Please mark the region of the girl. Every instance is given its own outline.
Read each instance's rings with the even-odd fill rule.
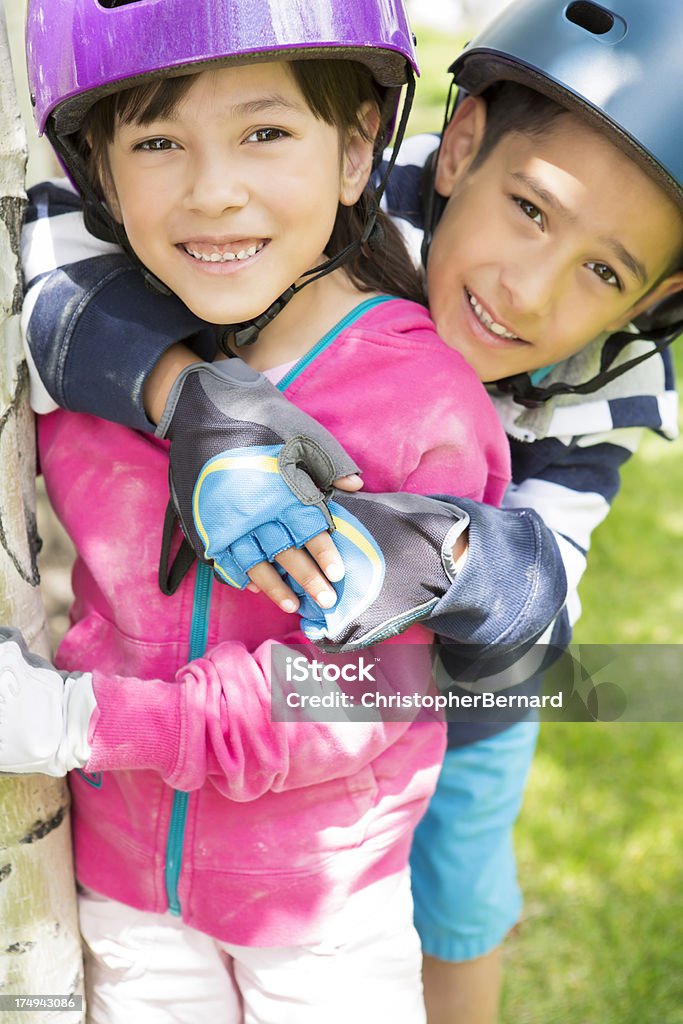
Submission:
[[[169,486],[166,442],[96,418],[58,411],[41,420],[39,436],[41,464],[52,503],[77,547],[72,624],[55,658],[60,671],[38,662],[12,633],[0,643],[0,769],[72,774],[74,837],[91,1020],[305,1022],[389,1019],[410,1024],[423,1020],[419,944],[413,930],[406,862],[412,835],[436,782],[444,744],[443,723],[400,718],[384,721],[273,720],[270,704],[288,691],[276,667],[286,645],[305,642],[288,615],[261,595],[211,587],[211,570],[202,563],[167,597],[159,591],[155,571]],[[410,33],[400,4],[318,0],[299,13],[291,2],[142,0],[104,6],[99,0],[34,0],[28,54],[43,91],[35,98],[62,159],[101,223],[115,230],[142,271],[208,323],[238,325],[193,338],[198,354],[215,356],[217,339],[232,354],[245,325],[259,317],[258,341],[244,355],[246,385],[261,388],[263,370],[293,402],[333,431],[364,470],[367,491],[440,492],[452,487],[475,500],[498,501],[507,482],[507,443],[485,392],[463,360],[439,341],[426,314],[397,236],[384,224],[384,243],[367,246],[375,204],[365,186],[414,60]],[[383,669],[377,686],[423,691],[429,679],[429,632],[417,625],[395,642],[402,653]],[[382,567],[371,537],[338,498],[330,504],[337,530]],[[256,460],[238,461],[247,494],[252,469],[276,472],[285,448],[264,431]],[[194,378],[184,400],[212,392],[212,374],[234,373],[229,362]],[[448,379],[447,395],[433,392],[438,379]],[[222,473],[225,452],[211,469]]]

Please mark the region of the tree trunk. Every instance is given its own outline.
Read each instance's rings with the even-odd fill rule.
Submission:
[[[19,1024],[27,1019],[25,1012],[12,1008],[11,996],[82,995],[82,969],[70,841],[69,798],[65,781],[41,776],[0,776],[0,1023]],[[19,627],[31,648],[49,657],[45,616],[39,591],[36,559],[38,540],[35,517],[35,462],[34,425],[28,405],[28,381],[19,332],[21,285],[18,259],[21,219],[25,203],[24,178],[27,147],[17,106],[3,10],[0,6],[0,623]],[[29,1015],[32,1023],[55,1021],[72,1024],[83,1019],[81,1010],[67,1012],[42,1009]]]

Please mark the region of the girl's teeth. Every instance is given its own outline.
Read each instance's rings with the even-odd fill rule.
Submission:
[[[242,261],[256,255],[263,247],[263,243],[259,245],[253,245],[236,253],[228,251],[224,253],[214,252],[210,254],[201,253],[186,246],[185,248],[189,255],[202,262],[228,262],[236,259]]]
[[[513,340],[519,340],[518,336],[508,331],[501,325],[494,321],[473,296],[468,292],[469,301],[478,318],[487,329],[498,336]]]

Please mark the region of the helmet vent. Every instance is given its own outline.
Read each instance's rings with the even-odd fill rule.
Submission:
[[[595,35],[605,35],[614,27],[615,19],[607,10],[588,0],[575,0],[567,6],[566,15],[567,20]]]

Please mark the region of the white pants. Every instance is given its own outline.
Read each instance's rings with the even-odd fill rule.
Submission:
[[[386,1020],[396,1024],[425,1024],[422,993],[420,944],[413,926],[408,874],[397,898],[383,904],[379,913],[366,916],[353,940],[336,944],[332,941],[310,946],[259,948],[222,943],[187,926],[171,916],[144,912],[88,892],[80,897],[79,906],[86,961],[86,989],[89,1024],[268,1024],[377,1024]]]

